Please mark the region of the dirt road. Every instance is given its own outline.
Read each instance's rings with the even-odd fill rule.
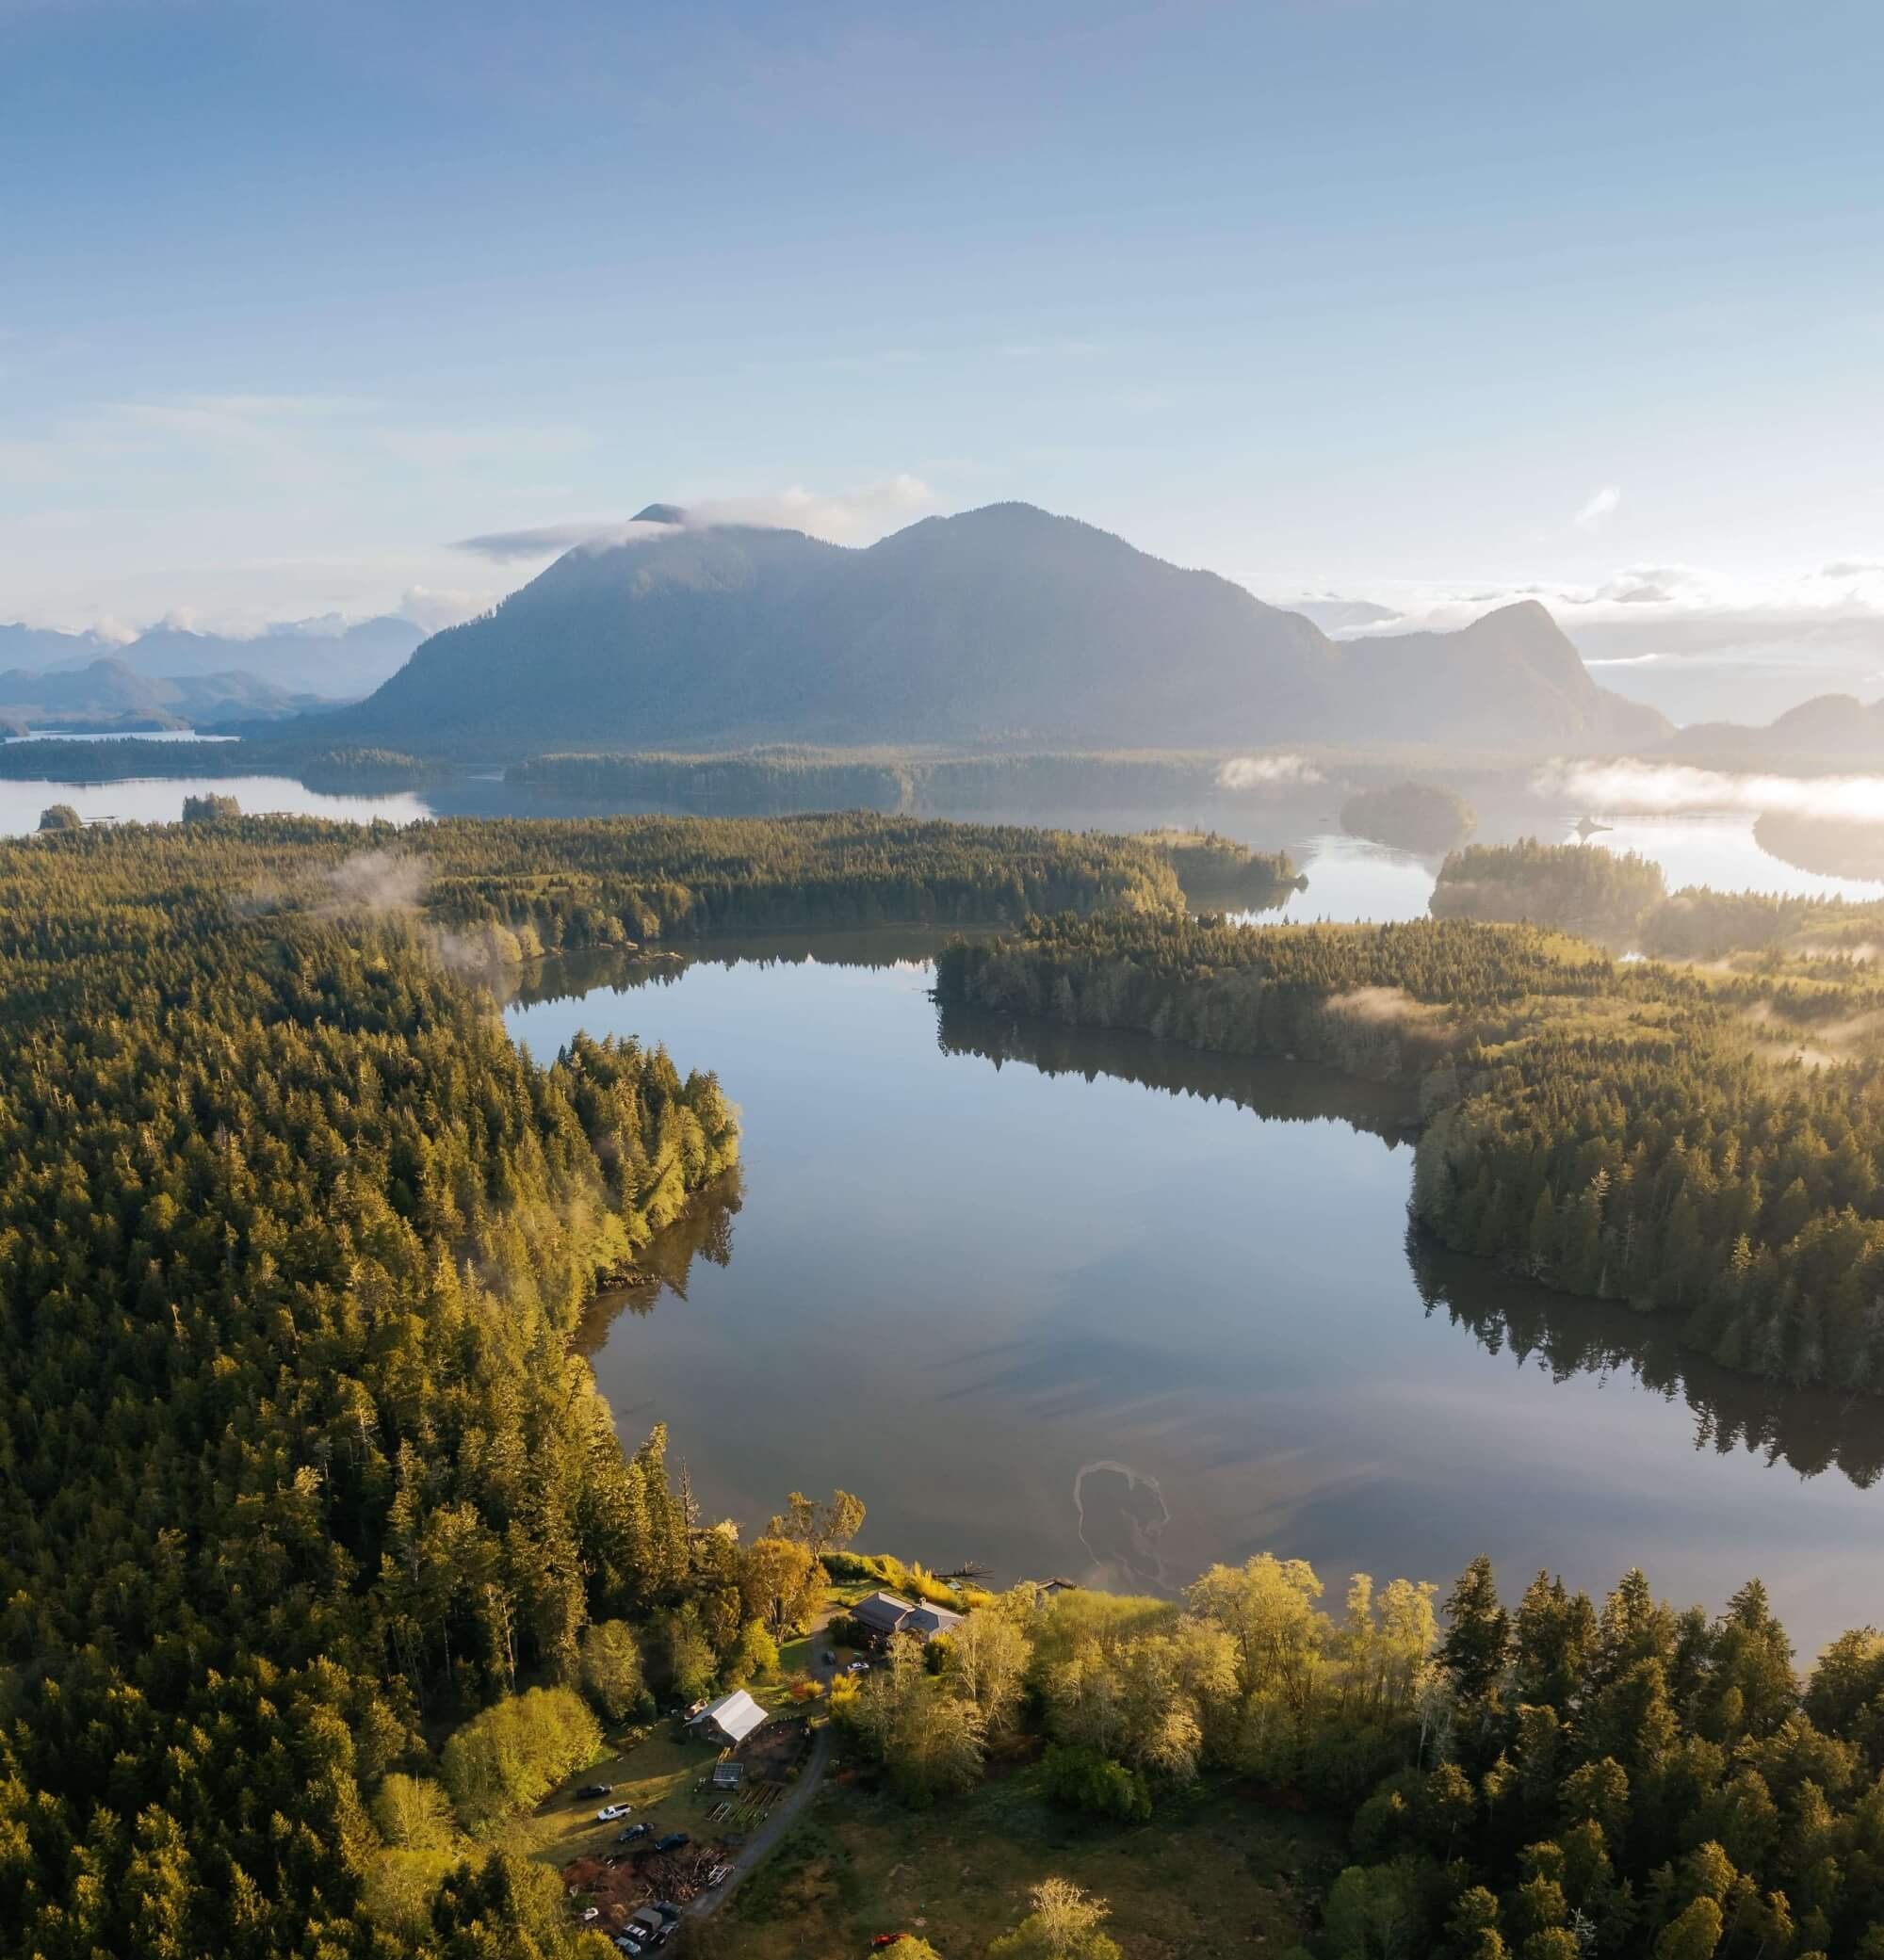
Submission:
[[[685,1915],[703,1919],[719,1910],[776,1845],[816,1795],[833,1752],[832,1730],[828,1716],[814,1733],[812,1747],[797,1781],[731,1860],[733,1869],[721,1885],[696,1898],[684,1908]],[[836,1609],[826,1609],[813,1625],[811,1638],[814,1654],[821,1657],[824,1649],[819,1644]],[[827,1694],[836,1668],[818,1658],[810,1671],[824,1685]]]

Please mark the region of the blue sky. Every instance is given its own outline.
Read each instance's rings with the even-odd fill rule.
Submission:
[[[516,585],[542,562],[454,549],[463,537],[620,520],[653,497],[721,502],[860,542],[923,512],[1024,496],[1279,596],[1335,590],[1441,611],[1532,586],[1568,606],[1870,616],[1884,599],[1884,8],[1656,0],[1253,0],[1253,4],[643,6],[0,0],[0,618],[137,623],[179,608],[217,622],[400,607],[440,617]]]

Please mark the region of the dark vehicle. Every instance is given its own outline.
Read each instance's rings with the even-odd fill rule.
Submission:
[[[690,1835],[684,1832],[674,1832],[665,1836],[657,1842],[654,1848],[658,1853],[670,1853],[682,1848],[691,1841]]]
[[[672,1903],[665,1901],[655,1901],[653,1904],[654,1909],[669,1926],[677,1923],[682,1916],[680,1908]]]
[[[674,1932],[674,1922],[663,1919],[655,1908],[644,1906],[632,1915],[625,1931],[625,1937],[634,1943],[634,1950],[646,1951],[657,1949],[666,1944]]]
[[[579,1801],[587,1801],[601,1798],[611,1794],[612,1786],[605,1784],[592,1784],[578,1789],[575,1793],[575,1800]]]
[[[651,1826],[645,1822],[639,1822],[628,1826],[617,1834],[615,1841],[619,1843],[630,1843],[651,1834]]]

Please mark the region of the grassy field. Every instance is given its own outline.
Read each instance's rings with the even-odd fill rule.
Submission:
[[[694,1785],[705,1776],[720,1752],[709,1743],[675,1741],[669,1722],[661,1721],[625,1752],[619,1746],[571,1777],[531,1814],[514,1820],[496,1841],[505,1847],[560,1868],[580,1855],[600,1855],[614,1848],[614,1839],[627,1822],[647,1822],[659,1833],[679,1829],[699,1837],[709,1803],[694,1793]],[[631,1804],[632,1818],[606,1824],[595,1822],[595,1812],[606,1804]],[[612,1785],[609,1798],[575,1801],[574,1790],[593,1783]]]
[[[1040,1794],[1037,1766],[994,1777],[968,1798],[914,1813],[888,1797],[835,1775],[804,1819],[711,1926],[713,1960],[867,1960],[871,1936],[882,1932],[918,1931],[948,1960],[971,1960],[1028,1912],[1028,1889],[1047,1875],[1064,1875],[1111,1902],[1111,1931],[1129,1960],[1217,1960],[1217,1955],[1286,1954],[1304,1938],[1304,1906],[1342,1862],[1336,1839],[1314,1819],[1259,1806],[1218,1782],[1168,1801],[1150,1823],[1124,1826],[1089,1821],[1048,1804]]]

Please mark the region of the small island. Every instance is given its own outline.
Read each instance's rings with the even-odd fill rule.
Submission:
[[[1471,805],[1454,792],[1441,786],[1406,781],[1393,786],[1357,791],[1342,802],[1340,823],[1347,833],[1395,848],[1421,854],[1447,850],[1460,844],[1476,826],[1476,814]]]

